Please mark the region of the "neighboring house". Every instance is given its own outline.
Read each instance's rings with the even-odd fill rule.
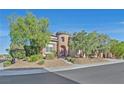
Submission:
[[[69,45],[68,47],[69,39],[69,35],[64,33],[58,33],[55,35],[51,35],[51,40],[49,44],[48,44],[46,48],[43,49],[43,53],[46,54],[44,55],[52,53],[53,51],[57,53],[56,54],[60,57],[65,56],[67,56],[69,52]]]

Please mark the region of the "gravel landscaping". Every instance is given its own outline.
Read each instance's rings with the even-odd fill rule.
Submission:
[[[74,61],[75,59],[74,64],[91,64],[98,63],[109,62],[109,61],[105,59],[95,58],[90,59],[92,58],[75,58]]]
[[[45,67],[54,67],[65,66],[69,66],[71,64],[68,64],[59,59],[55,59],[53,60],[45,60],[45,64],[42,65]]]
[[[40,65],[40,64],[37,63],[39,62],[33,62],[21,61],[23,60],[18,61],[14,64],[11,65],[7,67],[4,68],[8,69],[21,68],[37,68],[50,67],[59,67],[64,66],[68,66],[70,65],[58,59],[53,59],[51,60],[45,60],[44,64]]]
[[[70,66],[72,65],[65,62],[60,59],[54,58],[56,59],[53,59],[49,60],[45,59],[43,64],[39,64],[38,62],[30,62],[19,60],[14,64],[12,64],[9,66],[5,67],[5,69],[9,69],[22,68],[43,68],[47,67],[45,68],[54,67],[61,67]],[[109,61],[105,59],[91,58],[93,59],[89,58],[73,58],[74,60],[73,64],[92,64],[101,63],[105,63],[109,62]]]

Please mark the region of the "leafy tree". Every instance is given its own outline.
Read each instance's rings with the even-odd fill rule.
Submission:
[[[73,34],[71,38],[72,38],[70,42],[70,47],[78,51],[78,50],[82,50],[84,57],[86,56],[89,57],[93,55],[97,55],[96,58],[98,55],[100,53],[104,53],[108,51],[109,50],[108,45],[110,41],[110,39],[107,35],[101,34],[98,33],[94,31],[89,33],[84,32],[86,31],[80,31],[82,32],[77,32]]]
[[[10,33],[11,41],[11,45],[16,46],[18,46],[19,49],[22,48],[26,51],[26,55],[30,56],[31,55],[40,53],[40,52],[42,49],[43,48],[49,43],[50,39],[50,32],[48,30],[48,19],[44,18],[38,18],[32,14],[31,13],[27,14],[28,15],[21,17],[23,16],[13,16],[9,18],[10,20],[9,19],[10,25]],[[27,49],[29,48],[30,48],[28,52]],[[10,46],[10,50],[12,49]],[[37,50],[35,51],[37,52],[32,52],[34,51]],[[29,51],[32,50],[33,50],[33,51]]]
[[[85,44],[86,46],[86,39],[87,33],[84,31],[80,31],[82,32],[76,32],[72,34],[74,35],[72,35],[70,40],[69,45],[72,50],[78,50],[76,51],[81,50],[85,52],[86,48]]]
[[[87,55],[88,56],[95,53],[95,51],[96,51],[99,44],[98,39],[98,33],[94,32],[90,32],[92,33],[88,33],[87,37],[86,40],[87,38],[86,45],[86,51],[85,51]]]
[[[124,58],[124,42],[120,42],[118,43],[111,48],[111,52],[118,58]]]
[[[109,50],[109,44],[110,40],[111,40],[109,36],[104,34],[99,34],[98,39],[99,44],[98,49],[99,52],[101,57],[103,57],[103,54],[106,54]]]

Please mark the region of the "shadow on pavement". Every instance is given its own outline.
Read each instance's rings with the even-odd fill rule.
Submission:
[[[61,76],[54,73],[55,72],[50,72],[43,68],[36,68],[38,69],[34,68],[20,68],[16,69],[10,69],[2,71],[0,73],[6,71],[4,72],[8,71],[8,72],[9,74],[10,75],[6,75],[0,76],[0,84],[78,84],[78,83],[74,81]],[[40,72],[42,73],[38,72],[40,73],[32,73],[24,74],[22,75],[23,74],[18,75],[20,74],[15,75],[11,75],[11,73],[9,73],[9,72],[14,71],[18,72],[23,71],[38,71],[41,70],[46,70],[46,72],[44,73]]]

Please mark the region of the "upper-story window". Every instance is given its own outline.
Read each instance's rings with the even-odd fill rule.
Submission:
[[[61,37],[62,42],[66,41],[65,40],[65,38],[63,37]]]

